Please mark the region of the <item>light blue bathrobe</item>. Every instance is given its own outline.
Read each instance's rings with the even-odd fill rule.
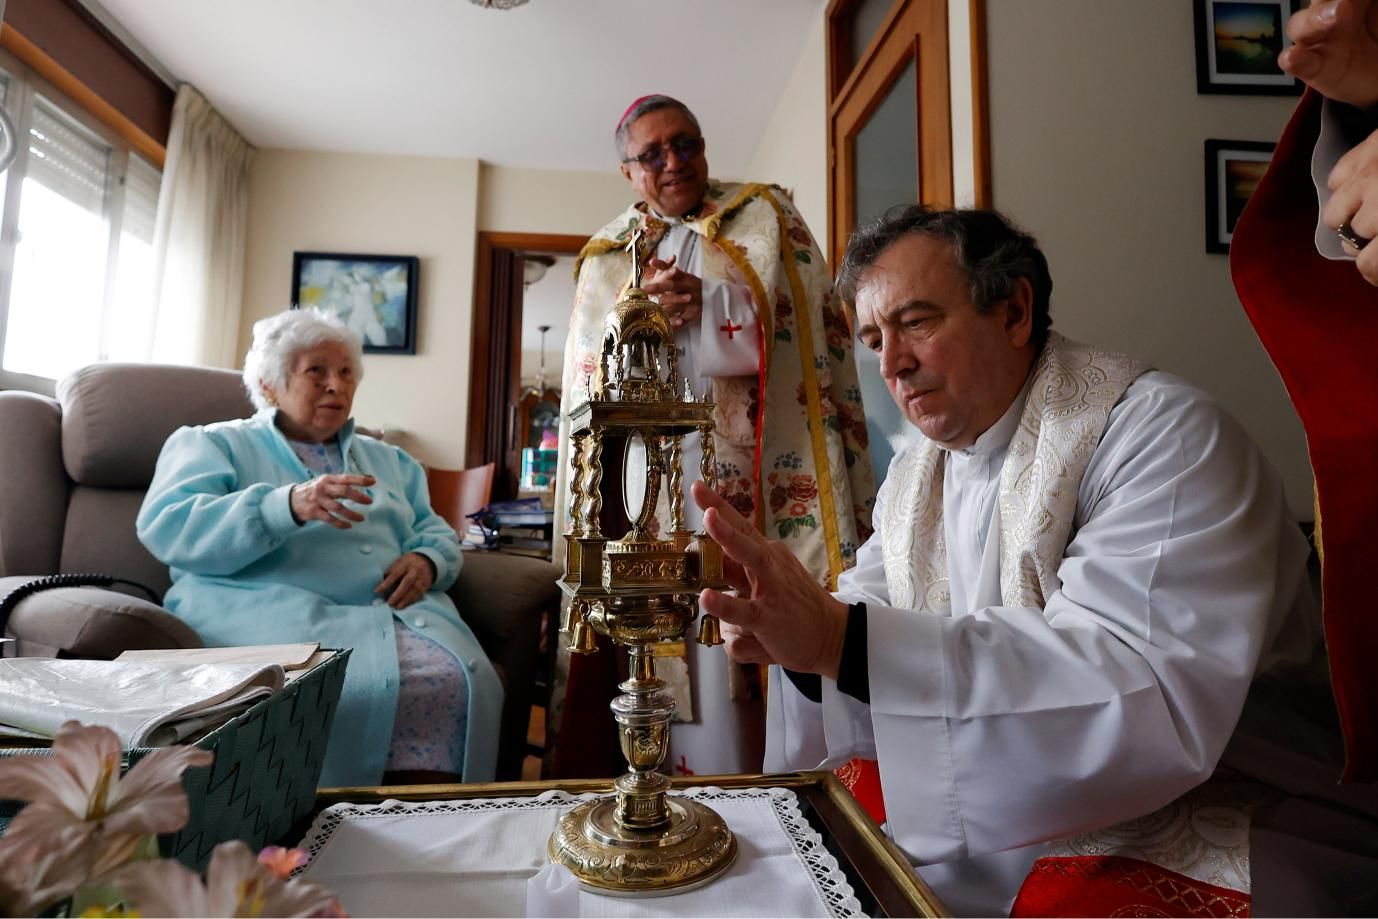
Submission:
[[[340,531],[318,520],[296,525],[289,508],[290,487],[313,478],[274,423],[275,408],[247,419],[179,429],[166,441],[137,520],[137,535],[154,556],[170,566],[173,583],[164,603],[213,646],[319,641],[323,647],[353,648],[325,759],[321,785],[371,785],[380,783],[393,729],[399,680],[394,617],[448,649],[462,665],[468,680],[469,698],[463,777],[468,783],[493,780],[503,690],[491,663],[443,590],[455,582],[462,560],[455,531],[430,508],[424,469],[402,450],[355,432],[352,420],[339,433],[347,472],[374,475],[373,504],[356,506],[366,520]],[[434,562],[438,576],[431,590],[418,602],[396,613],[374,591],[391,562],[407,552],[419,552]]]

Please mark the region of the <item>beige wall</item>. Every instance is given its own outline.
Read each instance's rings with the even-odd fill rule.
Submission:
[[[629,184],[617,171],[610,139],[608,147],[609,168],[606,172],[594,173],[512,168],[482,163],[479,170],[478,229],[491,232],[553,233],[590,236],[608,223],[635,200]]]
[[[366,378],[356,399],[355,415],[361,424],[402,431],[397,441],[424,462],[457,469],[465,464],[473,306],[476,230],[591,235],[630,203],[628,185],[614,170],[596,174],[502,168],[464,159],[375,156],[262,149],[253,167],[240,354],[248,347],[253,322],[289,306],[293,250],[308,250],[417,255],[421,258],[417,355],[366,355]],[[557,354],[564,342],[550,339],[550,349]]]
[[[355,417],[363,424],[403,430],[402,444],[423,461],[454,469],[464,465],[479,165],[476,160],[354,155],[261,149],[253,166],[240,353],[247,349],[252,322],[289,306],[293,250],[307,250],[416,255],[420,257],[417,355],[366,355],[366,377],[356,398]]]
[[[1296,100],[1288,97],[1200,96],[1196,94],[1192,14],[1189,4],[1137,4],[1084,0],[1032,3],[1021,0],[988,0],[988,41],[994,204],[1020,221],[1040,239],[1054,273],[1054,327],[1069,336],[1134,353],[1211,391],[1246,427],[1284,475],[1291,504],[1299,515],[1311,517],[1311,478],[1301,426],[1232,289],[1227,257],[1204,252],[1204,139],[1276,140]]]
[[[751,181],[778,184],[792,191],[794,202],[823,249],[827,248],[827,125],[824,20],[821,14],[777,106],[766,127],[745,178]]]

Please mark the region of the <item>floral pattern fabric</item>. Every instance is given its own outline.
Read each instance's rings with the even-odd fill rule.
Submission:
[[[758,376],[714,378],[718,490],[734,508],[753,519],[764,534],[784,541],[820,582],[830,586],[854,561],[856,548],[870,535],[875,490],[848,320],[833,290],[830,272],[806,225],[781,188],[762,185],[726,185],[710,182],[704,205],[685,225],[704,236],[703,276],[746,285],[751,290],[762,327],[762,366]],[[567,413],[587,398],[588,384],[597,364],[606,315],[628,287],[631,257],[624,247],[633,229],[642,228],[651,247],[664,235],[667,226],[638,203],[589,240],[576,263],[576,300],[566,352],[562,410]],[[557,507],[568,513],[568,437],[562,435]],[[668,501],[661,497],[662,530],[668,530]]]
[[[467,731],[468,685],[465,675],[457,660],[444,648],[410,628],[397,616],[395,632],[399,669],[398,703],[386,766],[387,770],[431,770],[462,774],[465,735]]]

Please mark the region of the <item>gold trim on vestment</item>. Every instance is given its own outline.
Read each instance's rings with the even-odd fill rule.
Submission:
[[[804,379],[811,442],[818,485],[819,501],[829,565],[828,589],[834,589],[837,577],[844,571],[835,505],[836,500],[822,419],[821,392],[818,380],[809,310],[800,308],[796,313],[802,374]],[[775,210],[780,231],[781,258],[795,303],[807,304],[807,296],[795,262],[793,245],[788,234],[786,215],[772,193],[767,188],[761,195]]]

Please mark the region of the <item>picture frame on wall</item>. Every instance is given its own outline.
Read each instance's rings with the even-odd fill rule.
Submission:
[[[364,353],[416,354],[417,298],[419,279],[419,259],[415,256],[375,255],[294,251],[291,302],[293,308],[316,307],[334,314],[361,336]]]
[[[1275,146],[1272,142],[1263,142],[1210,139],[1205,142],[1206,251],[1213,253],[1228,253],[1235,226],[1245,205],[1265,173]]]
[[[1193,0],[1197,70],[1197,89],[1199,94],[1301,95],[1302,83],[1282,71],[1276,62],[1280,52],[1291,43],[1286,34],[1286,21],[1298,7],[1298,0]]]

